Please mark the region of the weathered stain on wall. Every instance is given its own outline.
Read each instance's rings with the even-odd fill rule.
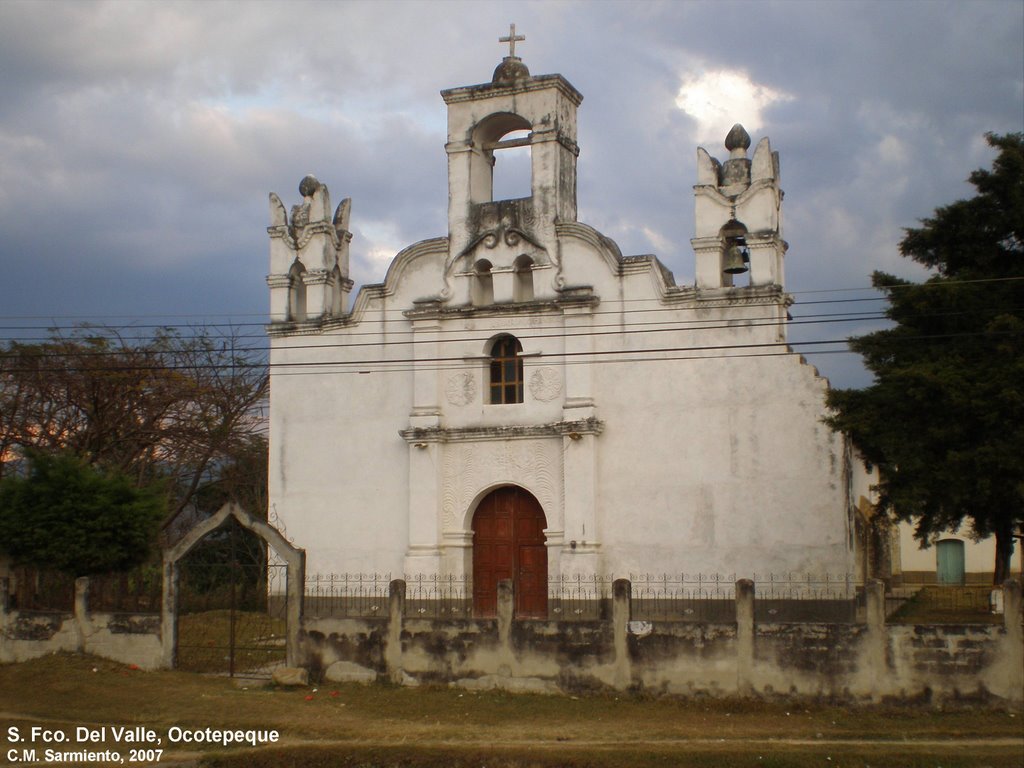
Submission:
[[[61,651],[87,653],[147,669],[162,667],[161,614],[94,613],[87,610],[88,579],[76,580],[75,610],[70,613],[8,610],[8,579],[0,579],[0,662],[19,662]]]
[[[302,625],[300,653],[314,680],[322,678],[339,661],[336,680],[376,678],[406,685],[451,684],[465,688],[556,693],[575,693],[628,690],[689,696],[822,697],[852,702],[973,700],[1019,707],[1024,703],[1024,637],[1021,584],[1009,581],[1004,587],[1004,625],[885,625],[882,582],[867,585],[867,623],[756,622],[752,591],[737,583],[736,622],[630,621],[629,583],[617,582],[609,620],[573,621],[514,620],[511,584],[503,581],[496,620],[406,619],[404,613],[405,583],[393,582],[388,617],[305,620]],[[80,583],[74,613],[8,611],[4,579],[0,579],[0,662],[23,661],[57,651],[85,652],[150,669],[164,666],[159,615],[89,613]]]
[[[736,623],[629,622],[615,620],[628,617],[628,600],[615,596],[612,621],[512,621],[512,599],[507,595],[500,601],[498,620],[402,620],[401,612],[393,613],[402,625],[397,634],[387,620],[319,619],[308,624],[304,636],[311,669],[321,671],[338,661],[355,663],[404,684],[439,683],[474,689],[487,688],[558,693],[629,690],[686,695],[724,696],[729,695],[820,697],[850,701],[916,700],[937,703],[951,699],[970,699],[1019,705],[1024,701],[1024,649],[1019,622],[1021,604],[1020,585],[1006,586],[1007,616],[1005,626],[985,625],[885,626],[884,613],[873,609],[884,598],[880,582],[868,589],[868,623],[753,623],[752,605],[745,612],[738,606]],[[745,615],[750,618],[750,643],[743,642]],[[400,649],[386,649],[389,635],[399,637]],[[751,594],[738,588],[738,602]],[[388,658],[401,666],[396,669],[385,663]]]

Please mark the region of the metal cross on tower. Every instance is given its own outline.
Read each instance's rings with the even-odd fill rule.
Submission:
[[[510,48],[509,53],[509,58],[515,58],[515,43],[518,41],[525,41],[525,35],[515,35],[515,23],[510,23],[510,34],[507,36],[499,37],[499,43],[509,43]]]

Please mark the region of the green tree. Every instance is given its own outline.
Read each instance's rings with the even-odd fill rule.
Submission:
[[[900,519],[914,520],[916,537],[924,541],[966,522],[977,536],[996,536],[995,583],[1008,579],[1015,532],[1024,532],[1024,228],[1024,134],[988,135],[988,142],[999,151],[991,170],[978,170],[969,177],[978,194],[938,209],[917,228],[907,230],[899,252],[934,271],[924,283],[913,283],[876,271],[872,284],[884,292],[890,302],[886,314],[894,327],[849,340],[874,376],[873,385],[861,390],[831,390],[832,428],[848,433],[868,464],[880,468],[880,508]]]
[[[50,454],[31,450],[27,455],[29,469],[26,475],[9,477],[0,482],[0,547],[16,564],[55,569],[76,577],[126,571],[146,560],[156,539],[156,532],[166,513],[166,493],[159,485],[139,486],[123,472],[91,466],[70,452]]]

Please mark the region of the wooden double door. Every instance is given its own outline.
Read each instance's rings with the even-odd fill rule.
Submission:
[[[514,583],[516,616],[524,618],[547,618],[547,550],[545,543],[546,518],[539,503],[533,495],[519,487],[509,486],[496,489],[481,501],[473,517],[473,586],[474,614],[479,617],[494,617],[497,609],[497,585],[500,580],[509,579]]]

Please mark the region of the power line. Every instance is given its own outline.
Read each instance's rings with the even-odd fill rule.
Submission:
[[[220,363],[173,365],[129,365],[106,368],[94,366],[85,367],[65,366],[57,367],[11,368],[10,372],[56,373],[61,372],[191,371],[210,370],[269,370],[274,376],[295,369],[326,369],[344,367],[359,373],[392,371],[401,366],[407,366],[406,370],[433,370],[464,369],[467,364],[488,361],[488,356],[419,357],[407,357],[390,359],[370,358],[347,360],[309,360],[285,362],[251,363]],[[778,350],[772,354],[780,356],[798,353],[792,348],[847,344],[847,339],[813,340],[664,347],[631,350],[627,349],[565,351],[540,354],[537,358],[527,355],[524,360],[560,361],[564,365],[583,363],[588,364],[601,364],[607,362],[655,362],[670,359],[663,355],[692,353],[678,359],[710,359],[723,357],[723,354],[698,354],[731,350]],[[1012,332],[999,333],[967,332],[946,334],[927,334],[899,337],[901,343],[958,338],[973,338],[985,336],[1013,336]],[[834,352],[853,353],[848,350],[834,350]],[[616,355],[633,357],[614,359]],[[825,351],[817,350],[816,355]]]
[[[519,339],[570,338],[613,335],[630,332],[648,333],[677,332],[683,333],[733,328],[737,322],[745,323],[744,328],[785,326],[886,319],[877,313],[825,313],[816,315],[799,316],[799,319],[785,320],[760,316],[734,317],[725,322],[711,323],[700,320],[679,320],[627,322],[595,324],[568,329],[558,326],[552,326],[515,329],[529,332],[516,334]],[[349,332],[344,334],[345,341],[332,344],[290,344],[287,349],[313,349],[410,345],[425,343],[454,343],[479,340],[472,330],[461,328],[433,330],[433,334],[460,334],[457,338],[426,339],[420,338],[368,342],[350,341],[352,337],[380,336],[378,332]],[[134,354],[134,349],[116,350],[118,349],[90,351],[73,350],[69,353],[53,350],[39,353],[40,357],[74,355]],[[266,339],[265,334],[224,337],[210,337],[215,341],[222,339]],[[250,345],[240,348],[246,351],[269,351],[273,346]],[[118,335],[116,340],[152,340],[152,337],[126,337]],[[59,339],[56,343],[77,341],[74,336]]]
[[[888,301],[885,291],[926,287],[931,288],[954,287],[964,285],[1014,282],[1023,281],[1024,277],[1009,276],[1005,277],[962,280],[945,279],[937,282],[909,283],[877,288],[873,286],[811,289],[796,291],[785,291],[782,295],[791,296],[872,291],[883,295],[850,299],[832,299],[797,302],[802,306],[817,304],[878,301]],[[97,320],[120,318],[126,318],[131,320],[161,318],[185,319],[208,318],[267,318],[266,313],[234,313],[230,314],[208,313],[172,313],[166,314],[57,315],[0,315],[0,321],[35,320],[79,320],[86,323]],[[630,299],[601,299],[602,303],[629,304],[652,303],[657,302],[660,306],[647,311],[675,311],[699,308],[665,305],[660,297]],[[268,321],[244,322],[233,322],[229,320],[222,323],[202,323],[201,327],[238,326],[265,326]],[[132,328],[162,328],[189,327],[188,323],[178,326],[166,323],[141,324],[130,323],[117,327]],[[47,330],[57,327],[78,327],[51,324],[43,326],[0,326],[0,330],[14,328]],[[387,309],[384,314],[404,314],[404,309]],[[592,314],[616,313],[620,310],[600,310]],[[408,322],[404,317],[385,322]]]
[[[888,320],[886,316],[877,312],[845,313],[799,314],[796,319],[783,320],[761,316],[734,317],[722,322],[708,322],[701,320],[642,321],[597,324],[567,329],[560,326],[514,329],[522,332],[515,335],[521,340],[564,339],[621,335],[627,333],[694,333],[735,328],[737,323],[744,323],[744,329],[859,322]],[[281,348],[289,351],[303,349],[345,349],[365,347],[410,346],[425,344],[480,342],[482,337],[465,328],[432,329],[433,338],[415,338],[378,340],[379,332],[349,332],[344,334],[344,340],[326,344],[290,344]],[[94,350],[73,349],[67,352],[51,349],[34,353],[32,357],[96,357],[139,354],[135,348]],[[987,312],[972,311],[917,313],[915,318],[962,317],[986,316]],[[265,338],[262,334],[258,336],[251,335],[215,336],[209,337],[213,342],[232,343],[233,350],[238,339]],[[237,347],[241,354],[267,353],[273,346],[251,344]],[[374,341],[352,341],[353,337],[374,336]],[[121,342],[127,337],[117,334],[112,338]],[[76,337],[56,341],[75,343]],[[992,308],[990,312],[1004,312],[1006,308]],[[0,359],[17,355],[0,353]],[[186,344],[190,337],[183,337]],[[441,334],[452,334],[447,338]],[[154,350],[157,355],[162,350]],[[152,337],[139,337],[148,340]]]

